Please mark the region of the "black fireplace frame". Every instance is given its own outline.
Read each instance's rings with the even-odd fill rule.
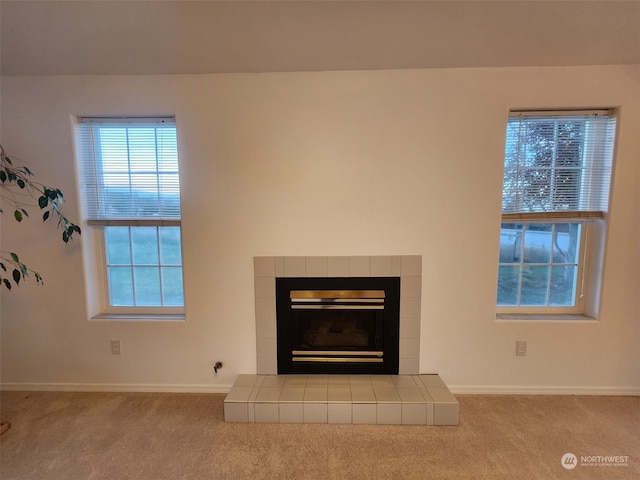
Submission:
[[[276,309],[278,374],[398,374],[399,366],[400,287],[401,277],[277,277],[276,282]],[[380,363],[366,362],[294,362],[292,356],[292,346],[294,342],[291,337],[293,317],[290,294],[292,290],[383,290],[385,294],[382,331],[377,333],[383,338],[377,342],[384,352]]]

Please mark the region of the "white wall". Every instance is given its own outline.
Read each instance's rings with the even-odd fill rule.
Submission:
[[[45,287],[26,285],[2,295],[2,382],[5,388],[67,388],[225,390],[239,373],[255,373],[256,364],[253,276],[254,255],[423,255],[421,372],[438,372],[455,391],[639,392],[640,282],[639,226],[640,70],[636,65],[602,67],[469,69],[180,76],[3,77],[2,82],[2,140],[6,150],[29,164],[41,180],[62,188],[68,198],[67,213],[78,218],[70,115],[135,115],[176,114],[183,186],[183,238],[187,319],[182,323],[104,322],[86,319],[81,244],[83,237],[64,247],[53,224],[42,224],[36,216],[18,227],[7,215],[2,220],[2,250],[15,250],[45,277]],[[622,107],[600,321],[588,323],[496,322],[494,306],[505,124],[509,108],[600,107]],[[515,357],[515,339],[528,340],[528,356]],[[122,356],[110,355],[109,339],[122,341]],[[214,377],[211,366],[220,359],[225,367]]]

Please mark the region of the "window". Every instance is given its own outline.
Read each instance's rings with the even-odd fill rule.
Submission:
[[[87,224],[97,230],[100,278],[98,284],[103,285],[104,295],[100,313],[181,313],[184,306],[181,241],[180,195],[176,127],[173,118],[140,119],[80,118],[76,128],[82,198]]]
[[[604,237],[605,215],[608,209],[616,120],[611,111],[590,111],[586,112],[512,112],[507,123],[504,169],[497,297],[498,313],[587,314],[594,317],[597,306],[598,265],[602,263],[601,247]]]

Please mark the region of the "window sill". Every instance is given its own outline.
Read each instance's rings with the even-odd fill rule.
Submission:
[[[104,313],[91,317],[91,320],[102,321],[163,321],[161,322],[185,321],[185,314],[112,314]]]
[[[572,323],[596,323],[599,321],[592,317],[582,314],[496,314],[496,322],[521,321],[534,322],[538,321],[543,322],[564,322],[564,321]]]

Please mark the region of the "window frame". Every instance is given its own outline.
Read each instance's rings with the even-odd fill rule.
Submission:
[[[117,306],[111,305],[106,248],[106,226],[144,227],[157,227],[174,226],[179,228],[180,236],[180,263],[182,279],[182,294],[184,300],[184,249],[182,245],[183,235],[181,215],[177,218],[111,218],[91,219],[87,218],[87,202],[84,192],[84,169],[85,161],[83,157],[84,149],[80,145],[79,135],[76,130],[76,154],[80,187],[80,202],[84,216],[83,237],[88,237],[84,247],[84,254],[89,261],[85,263],[87,298],[89,318],[93,320],[157,320],[168,321],[185,319],[185,305],[177,306],[160,305],[156,306]],[[130,125],[149,123],[150,118],[128,117],[111,118],[107,117],[87,117],[105,123],[120,123]],[[75,127],[87,122],[85,117],[75,117]],[[163,117],[158,119],[152,118],[150,120],[170,120],[177,130],[174,117]],[[95,159],[95,168],[100,168],[101,159]],[[178,195],[182,196],[179,189]]]
[[[578,240],[578,258],[575,284],[574,304],[570,306],[554,305],[496,305],[496,310],[497,314],[514,314],[529,315],[540,314],[544,309],[544,314],[553,315],[580,315],[584,314],[586,302],[585,293],[585,289],[588,279],[587,273],[589,272],[588,258],[590,258],[589,249],[590,243],[588,239],[592,232],[589,221],[574,219],[565,219],[528,220],[524,221],[502,222],[503,223],[514,223],[526,225],[541,225],[563,223],[575,223],[580,224],[580,232]],[[498,266],[508,266],[509,264],[498,261]],[[522,262],[514,265],[528,265]],[[552,258],[549,267],[553,265]]]
[[[510,111],[509,116],[526,115],[544,117],[556,116],[569,117],[575,115],[577,119],[586,114],[605,114],[613,120],[613,141],[610,152],[611,158],[606,157],[604,161],[609,163],[610,172],[606,177],[606,204],[599,210],[567,210],[516,212],[502,213],[499,228],[501,233],[503,224],[524,224],[579,223],[581,227],[580,232],[574,305],[568,306],[543,305],[539,306],[519,305],[498,305],[496,296],[496,318],[500,320],[577,320],[581,319],[596,320],[599,315],[600,297],[602,286],[602,273],[604,261],[604,249],[607,227],[607,217],[613,180],[617,134],[617,112],[613,109],[584,111],[578,110],[519,111],[515,110]],[[593,145],[585,145],[583,161],[593,166],[598,155]],[[583,173],[593,189],[592,172],[587,171]],[[505,137],[505,156],[503,160],[503,172],[506,166],[507,137]],[[605,142],[598,148],[607,148]],[[503,265],[498,258],[498,268]],[[502,202],[504,208],[504,184]],[[600,189],[603,184],[597,184]],[[593,195],[587,191],[587,196]]]

